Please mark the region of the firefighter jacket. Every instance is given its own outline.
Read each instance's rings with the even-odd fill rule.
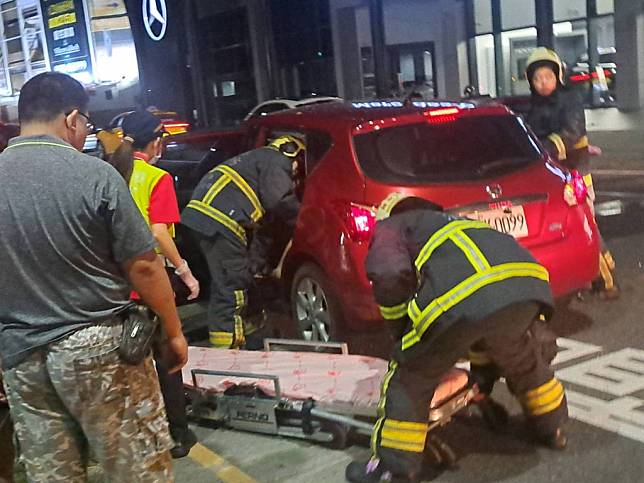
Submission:
[[[562,164],[571,169],[576,169],[587,161],[588,147],[584,109],[579,97],[575,91],[559,86],[550,96],[544,97],[532,91],[530,109],[526,117],[526,121],[551,155]]]
[[[467,330],[467,322],[485,319],[496,312],[513,304],[529,301],[540,303],[544,316],[550,316],[553,303],[547,271],[523,248],[510,236],[498,232],[485,223],[452,217],[443,213],[427,210],[413,210],[394,215],[377,223],[366,260],[367,277],[372,281],[374,295],[385,320],[392,322],[403,319],[408,322],[396,352],[401,359],[416,357],[425,351],[432,344],[421,343],[455,323],[463,323],[463,330]]]
[[[221,234],[233,240],[247,245],[246,231],[260,222],[267,212],[286,220],[297,217],[299,203],[293,191],[292,162],[277,150],[267,147],[262,147],[242,154],[223,162],[205,175],[198,184],[193,193],[192,198],[181,214],[183,224],[207,237]]]

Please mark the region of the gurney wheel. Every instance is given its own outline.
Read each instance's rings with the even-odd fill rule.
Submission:
[[[331,449],[342,449],[346,448],[347,444],[348,436],[348,431],[347,427],[339,423],[331,421],[322,420],[320,423],[320,431],[331,434],[333,438],[330,442],[323,444],[327,447]]]

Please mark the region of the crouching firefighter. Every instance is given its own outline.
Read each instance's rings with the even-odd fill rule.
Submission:
[[[299,138],[292,136],[282,136],[275,139],[267,146],[255,149],[230,159],[217,166],[203,177],[193,192],[191,200],[181,214],[182,223],[199,234],[201,249],[207,261],[212,280],[208,313],[209,340],[212,346],[220,348],[259,348],[262,342],[252,335],[253,328],[246,326],[244,319],[248,290],[252,282],[252,276],[249,269],[249,256],[248,247],[250,231],[258,226],[266,215],[292,222],[298,215],[299,203],[294,190],[299,165],[304,159],[305,145]]]
[[[544,47],[539,47],[532,52],[528,59],[526,69],[526,78],[529,82],[531,93],[530,109],[526,117],[527,122],[554,159],[570,170],[578,170],[582,175],[589,193],[588,202],[593,212],[594,191],[589,165],[589,142],[587,137],[584,108],[578,95],[575,91],[566,86],[564,65],[557,53]],[[602,240],[599,264],[600,273],[592,285],[604,298],[613,299],[619,297],[619,290],[614,279],[615,263],[610,252]]]
[[[551,316],[553,303],[546,270],[510,236],[497,232],[485,223],[452,217],[441,212],[441,208],[425,200],[394,192],[384,200],[378,209],[376,226],[365,264],[367,275],[372,284],[374,296],[387,323],[398,328],[399,335],[388,370],[382,384],[378,415],[371,439],[372,459],[367,463],[353,462],[347,467],[346,478],[354,482],[399,481],[416,481],[420,478],[427,435],[430,403],[442,376],[479,341],[484,341],[488,355],[500,369],[513,393],[521,403],[529,425],[539,441],[553,448],[565,448],[566,440],[562,427],[567,418],[567,405],[563,386],[554,376],[549,360],[529,332],[534,321],[542,315]]]

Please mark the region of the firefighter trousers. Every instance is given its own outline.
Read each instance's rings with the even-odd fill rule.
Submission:
[[[378,408],[379,418],[374,427],[371,444],[373,455],[381,460],[383,467],[395,474],[413,478],[419,474],[422,467],[428,424],[430,402],[442,376],[461,358],[466,356],[471,346],[480,341],[484,341],[489,355],[507,381],[510,388],[521,403],[529,423],[538,436],[548,436],[567,420],[567,408],[563,387],[556,379],[542,348],[532,335],[530,329],[540,310],[536,303],[525,303],[510,306],[483,320],[459,320],[444,330],[439,327],[420,341],[426,348],[419,356],[409,359],[394,356],[382,384],[381,397]]]
[[[249,268],[248,253],[247,248],[240,242],[235,241],[217,233],[214,237],[200,239],[200,246],[207,261],[211,278],[210,296],[208,312],[208,319],[209,339],[212,346],[222,348],[241,347],[245,342],[244,315],[247,304],[247,295],[252,279]]]

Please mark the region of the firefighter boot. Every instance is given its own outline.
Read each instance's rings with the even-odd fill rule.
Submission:
[[[419,481],[417,478],[413,478],[400,476],[394,476],[391,472],[386,470],[377,458],[373,458],[365,463],[355,461],[350,463],[345,470],[345,477],[349,482],[358,483],[377,483],[381,482],[404,483],[415,483]]]
[[[489,396],[485,396],[474,400],[481,413],[484,420],[490,429],[497,430],[507,425],[509,418],[508,412],[504,406],[496,402]]]
[[[593,281],[593,289],[598,292],[601,298],[605,300],[614,300],[619,298],[620,292],[614,278],[615,263],[611,254],[607,249],[600,254],[599,264],[600,268],[600,276]]]
[[[565,433],[561,427],[558,427],[555,431],[548,435],[540,438],[543,444],[549,448],[555,450],[563,450],[567,447],[568,439]]]

